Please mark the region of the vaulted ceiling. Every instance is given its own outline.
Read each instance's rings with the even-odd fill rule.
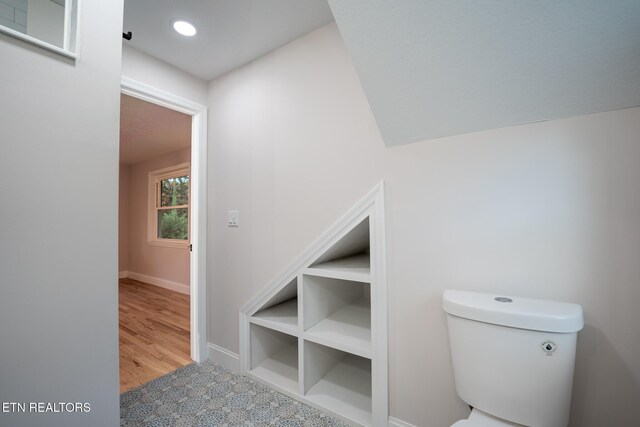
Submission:
[[[369,0],[365,3],[351,0],[328,0],[357,71],[386,145],[397,145],[451,135],[640,105],[640,0],[547,0],[525,1],[486,0],[478,1],[452,0],[445,1]]]

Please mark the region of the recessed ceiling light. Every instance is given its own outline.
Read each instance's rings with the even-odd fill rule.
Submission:
[[[196,28],[190,23],[182,20],[178,20],[173,23],[173,25],[174,29],[180,34],[186,36],[194,36],[197,32]]]

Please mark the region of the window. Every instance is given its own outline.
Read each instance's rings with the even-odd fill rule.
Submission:
[[[149,212],[148,243],[163,246],[184,247],[188,246],[189,238],[189,164],[185,163],[172,167],[150,172],[149,177]]]

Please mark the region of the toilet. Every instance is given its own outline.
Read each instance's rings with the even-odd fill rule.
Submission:
[[[452,427],[494,427],[517,426],[540,427],[564,427],[568,425],[572,390],[577,334],[583,327],[583,312],[579,305],[567,303],[464,291],[446,290],[443,295],[443,308],[447,315],[447,322],[455,385],[458,396],[473,409],[467,419],[456,422]]]

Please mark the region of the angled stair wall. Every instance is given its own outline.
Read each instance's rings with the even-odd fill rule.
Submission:
[[[241,370],[244,374],[270,385],[292,397],[316,407],[326,410],[355,425],[372,426],[386,426],[388,421],[387,334],[387,302],[384,243],[384,202],[383,183],[380,183],[333,226],[279,277],[240,309]]]

